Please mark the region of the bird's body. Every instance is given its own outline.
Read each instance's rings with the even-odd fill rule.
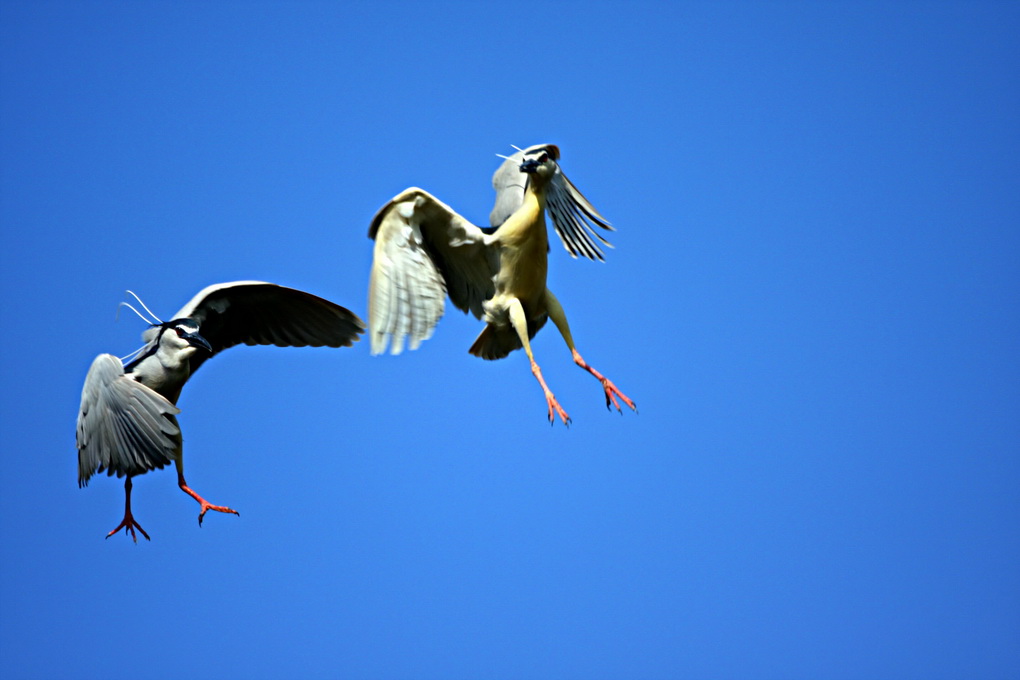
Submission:
[[[520,208],[495,231],[495,244],[499,251],[499,269],[495,279],[495,295],[493,301],[499,298],[516,297],[526,304],[539,304],[546,287],[549,245],[544,215],[545,203],[544,198],[533,191],[528,191]]]
[[[608,404],[619,406],[617,396],[633,409],[635,405],[607,379],[585,363],[575,348],[563,308],[547,286],[549,241],[545,214],[550,213],[554,228],[570,254],[602,260],[602,253],[592,236],[608,245],[591,227],[612,228],[559,170],[557,146],[540,144],[508,157],[492,178],[497,195],[489,232],[478,228],[421,188],[406,189],[388,202],[374,218],[368,235],[376,240],[369,298],[369,325],[373,354],[381,353],[391,340],[393,354],[402,351],[406,337],[412,350],[429,337],[442,314],[445,293],[457,307],[487,322],[469,352],[484,359],[499,359],[523,347],[546,397],[550,422],[555,412],[567,424],[570,420],[545,383],[530,347],[530,339],[551,318],[566,342],[576,363],[601,381]]]
[[[238,514],[230,508],[210,504],[185,484],[182,437],[176,416],[180,411],[175,405],[186,382],[209,356],[237,344],[272,344],[280,346],[350,346],[364,328],[359,318],[344,308],[305,292],[261,282],[245,281],[208,286],[180,311],[172,321],[153,324],[142,335],[146,344],[127,365],[109,353],[97,356],[85,380],[77,428],[77,443],[79,454],[79,485],[84,487],[95,472],[127,477],[125,519],[108,536],[126,527],[133,537],[136,527],[148,540],[148,536],[132,517],[130,500],[132,477],[174,463],[178,473],[178,486],[201,504],[199,524],[208,510]]]
[[[142,357],[125,367],[125,376],[158,393],[172,403],[176,403],[184,386],[191,374],[189,353],[165,346],[161,341],[154,353]]]
[[[476,356],[487,359],[501,358],[520,346],[519,337],[513,327],[510,312],[514,299],[519,301],[526,317],[531,338],[544,325],[548,317],[545,292],[548,269],[548,238],[544,215],[545,203],[543,196],[529,190],[525,195],[521,207],[496,229],[490,241],[491,247],[497,250],[499,266],[493,278],[494,295],[483,304],[486,326],[469,351]]]

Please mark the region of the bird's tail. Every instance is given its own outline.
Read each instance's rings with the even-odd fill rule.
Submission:
[[[523,348],[520,339],[511,325],[498,326],[487,323],[469,350],[470,354],[486,360],[494,360],[504,358],[513,351]],[[539,320],[529,322],[529,337],[533,337],[544,325],[548,317],[544,316]]]

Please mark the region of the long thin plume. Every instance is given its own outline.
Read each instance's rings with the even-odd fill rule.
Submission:
[[[162,324],[162,320],[149,309],[139,297],[139,296],[130,290],[125,291],[132,296],[151,317],[156,323],[145,318],[141,313],[130,304],[126,302],[121,302],[119,306],[126,306],[137,314],[141,319],[147,323],[155,325]]]
[[[148,324],[152,326],[152,322],[148,319],[147,319],[136,309],[129,303],[123,301],[118,304],[117,313],[115,317],[115,321],[119,321],[119,314],[122,307],[126,307],[130,309],[144,321]]]
[[[148,347],[148,345],[143,345],[127,355],[123,357],[120,357],[120,361],[124,364],[130,363],[130,361],[134,360],[140,353]]]

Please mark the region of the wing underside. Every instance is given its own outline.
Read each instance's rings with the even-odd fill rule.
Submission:
[[[483,302],[492,296],[497,263],[481,230],[423,189],[409,188],[382,207],[373,220],[369,234],[375,241],[369,296],[369,329],[372,354],[383,353],[389,344],[391,353],[398,355],[406,345],[413,350],[430,337],[444,310],[444,304],[447,294],[457,308],[481,318]]]
[[[175,416],[180,410],[164,397],[125,375],[121,361],[112,355],[102,354],[94,360],[85,381],[77,427],[77,445],[79,452],[79,485],[83,487],[94,473],[106,471],[110,475],[135,475],[163,467],[175,458],[181,444],[180,432]]]

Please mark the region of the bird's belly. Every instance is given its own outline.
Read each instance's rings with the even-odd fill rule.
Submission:
[[[512,299],[519,300],[529,321],[544,317],[546,313],[545,297],[547,266],[546,252],[544,248],[537,253],[517,248],[504,251],[499,271],[496,277],[495,295],[485,305],[487,323],[500,327],[510,326],[509,305]]]
[[[176,404],[184,385],[188,379],[189,373],[185,364],[178,368],[168,367],[158,362],[157,357],[150,357],[127,376],[161,395],[172,403]]]
[[[497,296],[516,297],[524,303],[533,303],[543,298],[546,286],[548,264],[547,260],[546,245],[536,238],[535,242],[526,244],[521,247],[507,248],[501,253],[500,268],[495,281]]]

